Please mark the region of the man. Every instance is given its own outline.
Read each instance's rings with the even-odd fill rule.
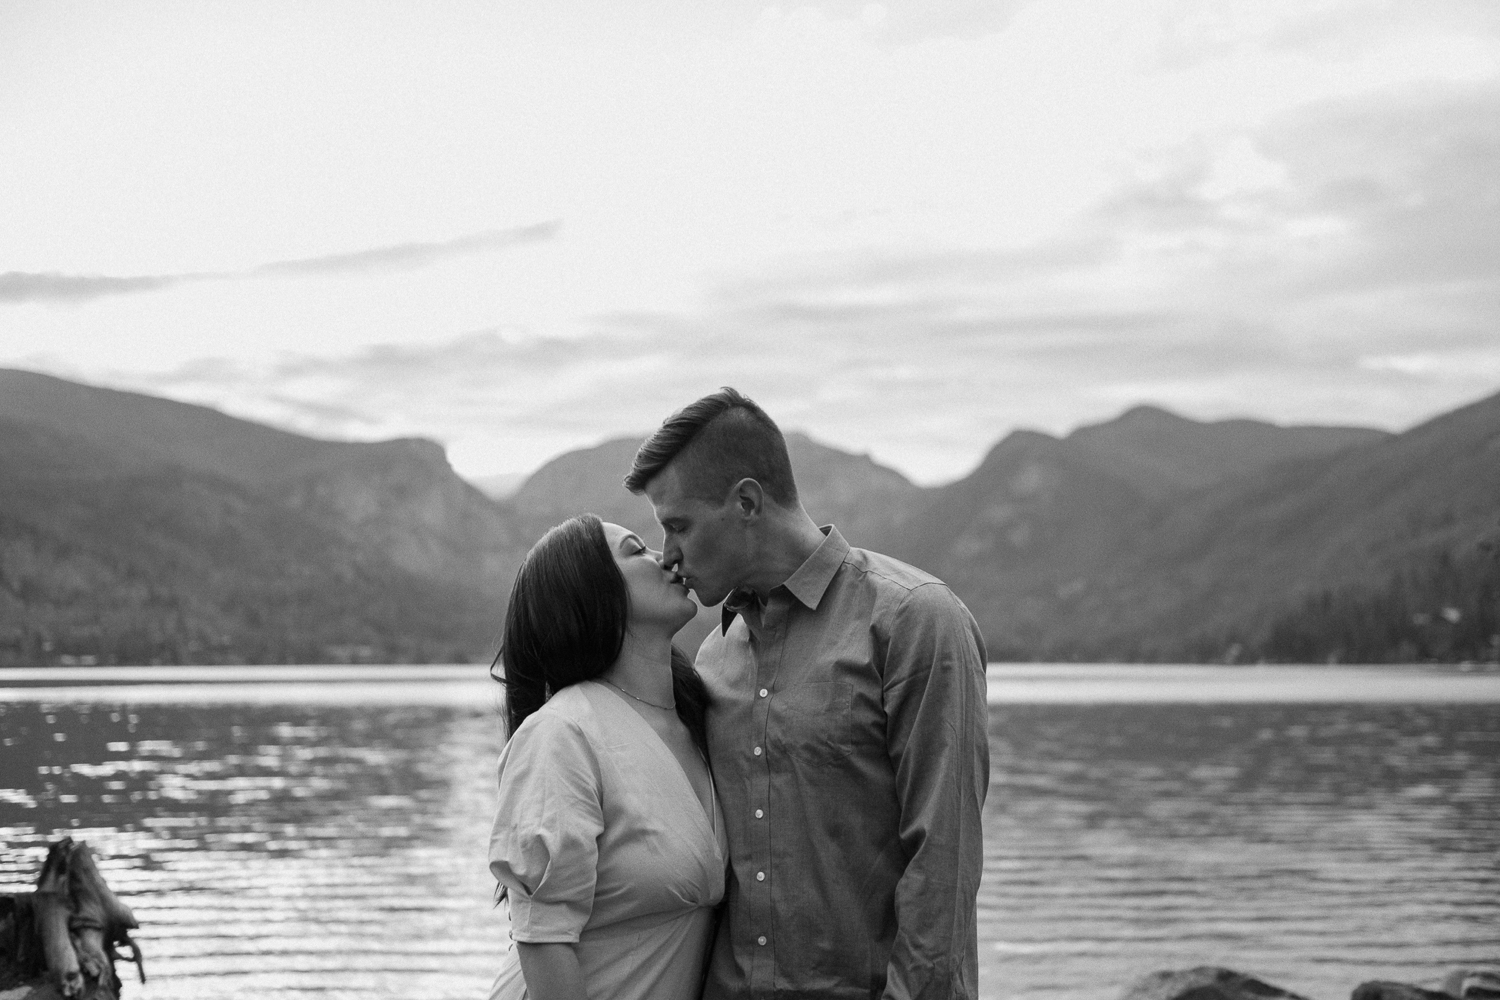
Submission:
[[[704,993],[706,997],[941,998],[977,996],[976,896],[982,869],[981,811],[988,785],[984,645],[971,614],[940,580],[893,559],[849,546],[834,527],[818,528],[800,504],[782,433],[758,405],[727,387],[676,412],[640,447],[626,487],[649,497],[664,531],[663,562],[675,568],[705,607],[724,601],[721,626],[705,640],[696,661],[712,698],[708,721],[711,762],[727,824],[731,856],[725,925],[720,927]]]

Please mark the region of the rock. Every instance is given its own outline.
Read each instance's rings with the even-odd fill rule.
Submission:
[[[1181,971],[1164,971],[1153,973],[1141,979],[1126,991],[1120,1000],[1307,1000],[1305,998],[1250,976],[1226,968],[1205,966]]]
[[[1500,1000],[1500,968],[1460,968],[1449,973],[1443,980],[1442,987],[1445,993],[1460,1000]]]
[[[1439,989],[1432,989],[1410,984],[1385,981],[1372,981],[1361,984],[1353,992],[1351,1000],[1500,1000],[1500,970],[1484,968],[1461,968],[1454,970],[1444,977]]]
[[[1451,996],[1445,992],[1432,990],[1410,984],[1387,981],[1368,981],[1357,986],[1351,996],[1351,1000],[1454,1000]]]
[[[1205,966],[1186,970],[1156,972],[1143,978],[1124,993],[1121,1000],[1307,1000],[1298,995],[1244,974],[1226,968]],[[1445,976],[1439,989],[1389,981],[1367,981],[1354,989],[1350,1000],[1500,1000],[1500,968],[1457,968]]]

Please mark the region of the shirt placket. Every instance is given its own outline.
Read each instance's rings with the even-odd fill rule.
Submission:
[[[751,827],[754,831],[751,867],[745,889],[752,901],[752,935],[755,956],[752,963],[751,990],[757,996],[770,995],[775,989],[774,931],[772,893],[774,873],[772,865],[775,818],[770,811],[772,771],[771,750],[768,738],[770,705],[785,648],[787,605],[782,597],[773,594],[758,617],[758,627],[752,634],[756,672],[752,704],[752,767]]]

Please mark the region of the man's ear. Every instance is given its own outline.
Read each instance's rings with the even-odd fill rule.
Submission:
[[[739,481],[734,487],[733,500],[741,517],[747,519],[759,517],[764,511],[765,496],[761,485],[754,478],[746,478]]]

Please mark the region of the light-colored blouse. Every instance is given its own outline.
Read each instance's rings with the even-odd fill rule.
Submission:
[[[697,1000],[713,927],[713,909],[723,897],[727,843],[716,793],[707,814],[676,757],[649,724],[614,691],[597,682],[584,682],[562,689],[524,721],[506,745],[499,759],[499,801],[490,844],[490,870],[508,893],[512,941],[529,943],[574,942],[590,1000]],[[526,994],[516,949],[512,945],[493,988],[491,1000],[521,1000]]]

